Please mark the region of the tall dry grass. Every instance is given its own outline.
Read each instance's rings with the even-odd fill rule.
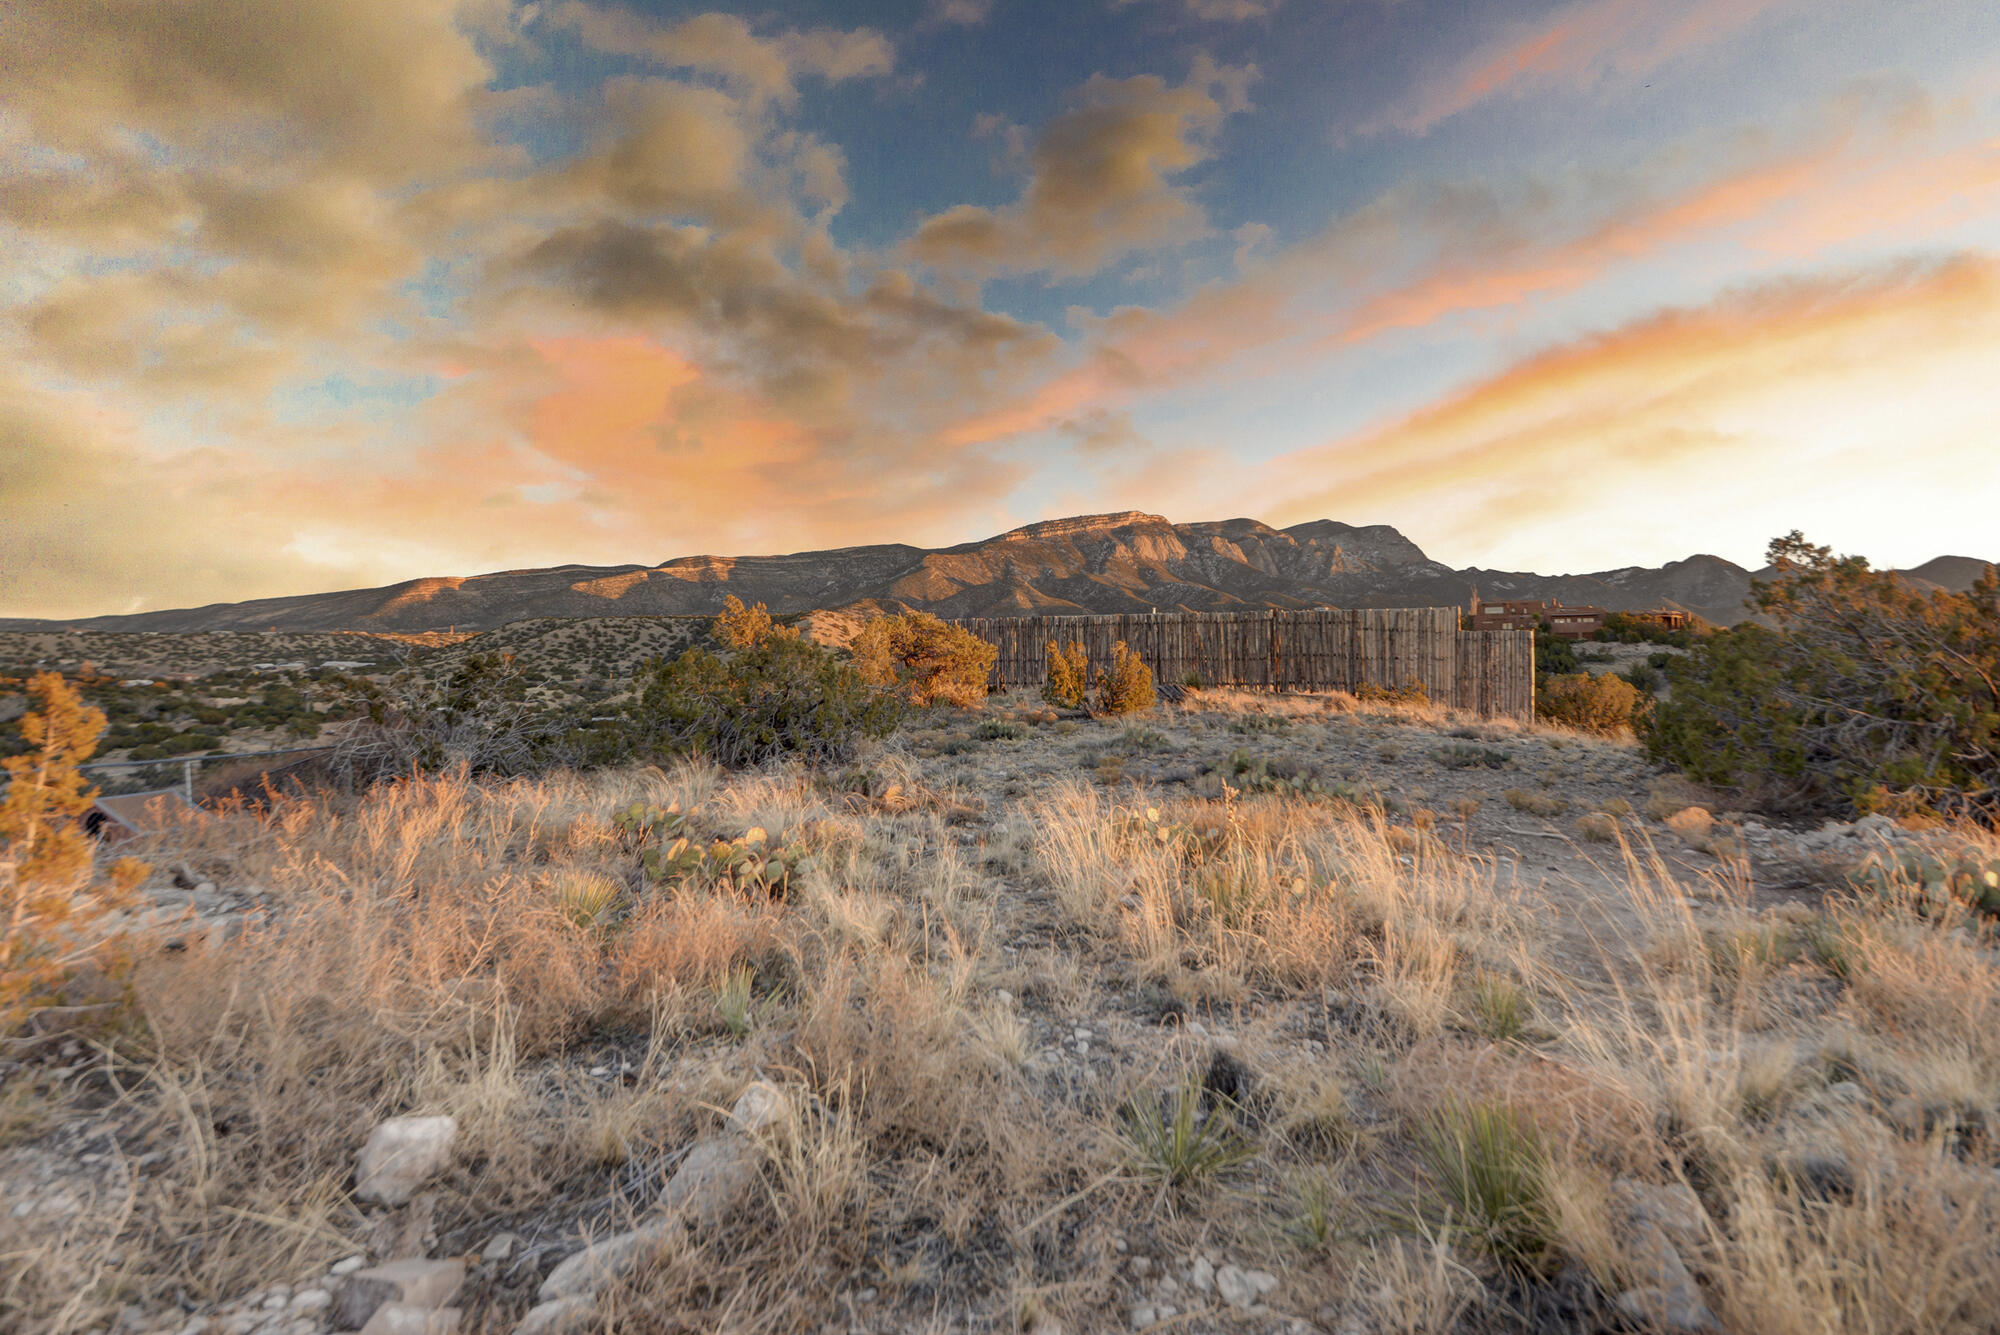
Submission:
[[[435,1182],[437,1251],[466,1254],[503,1227],[532,1239],[526,1262],[476,1274],[466,1328],[509,1330],[553,1258],[640,1215],[681,1152],[754,1077],[783,1086],[788,1115],[762,1139],[762,1189],[721,1227],[673,1244],[601,1300],[598,1326],[632,1331],[805,1329],[844,1313],[863,1328],[1004,1330],[1052,1315],[1081,1330],[1123,1325],[1143,1290],[1129,1256],[1173,1264],[1206,1250],[1281,1274],[1274,1311],[1401,1332],[1517,1329],[1552,1280],[1485,1255],[1422,1154],[1441,1106],[1493,1109],[1534,1157],[1482,1178],[1533,1193],[1554,1252],[1609,1299],[1647,1276],[1616,1207],[1618,1179],[1690,1185],[1709,1222],[1686,1260],[1727,1330],[1977,1333],[2000,1307],[2000,962],[1989,925],[1910,901],[1843,896],[1759,913],[1745,884],[1690,885],[1651,848],[1621,846],[1625,934],[1602,940],[1602,969],[1580,972],[1550,955],[1547,902],[1442,835],[1397,824],[1376,808],[1059,787],[967,823],[976,801],[927,787],[917,762],[895,756],[894,801],[793,771],[729,776],[704,766],[481,783],[446,777],[216,814],[166,830],[142,856],[258,891],[265,910],[236,933],[143,949],[131,981],[132,1027],[110,1042],[94,1104],[56,1107],[164,1156],[52,1227],[0,1226],[0,1325],[41,1333],[104,1327],[127,1302],[159,1313],[306,1278],[365,1245],[376,1220],[349,1196],[354,1150],[382,1115],[448,1111],[465,1127],[456,1165]],[[636,801],[680,807],[707,837],[760,828],[813,854],[785,894],[648,885],[613,813]],[[1134,1161],[1131,1113],[1179,1092],[1195,1122],[1220,1112],[1249,1149],[1226,1173],[1160,1176]]]

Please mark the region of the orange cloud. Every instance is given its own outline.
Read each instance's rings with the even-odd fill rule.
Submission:
[[[1878,529],[1900,495],[1926,495],[1939,540],[1991,504],[1991,494],[1944,498],[1928,469],[1972,482],[1990,475],[1991,439],[1982,424],[2000,419],[2000,384],[1978,371],[2000,355],[2000,260],[1965,256],[1936,266],[1902,265],[1869,273],[1772,284],[1732,294],[1701,308],[1665,313],[1532,358],[1405,419],[1276,460],[1257,473],[1250,494],[1282,498],[1276,518],[1290,521],[1330,514],[1427,515],[1430,529],[1448,536],[1460,561],[1494,546],[1531,541],[1538,525],[1561,521],[1569,530],[1543,545],[1577,555],[1650,545],[1688,546],[1716,534],[1775,533],[1820,517]]]

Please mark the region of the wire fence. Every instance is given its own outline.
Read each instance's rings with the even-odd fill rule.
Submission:
[[[195,777],[199,767],[278,757],[326,754],[333,750],[332,746],[323,744],[317,746],[241,752],[219,752],[140,760],[95,761],[79,765],[78,770],[86,772],[124,772],[130,777],[99,784],[100,791],[106,795],[180,788],[184,797],[192,803],[195,799]]]

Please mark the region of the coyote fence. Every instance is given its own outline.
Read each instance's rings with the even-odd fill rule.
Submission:
[[[1082,643],[1094,665],[1109,664],[1113,642],[1122,641],[1148,665],[1161,682],[1271,689],[1394,689],[1420,683],[1432,702],[1489,717],[1532,718],[1534,694],[1533,632],[1528,630],[1473,630],[1462,627],[1457,608],[1272,610],[1240,612],[966,618],[954,622],[999,648],[992,681],[999,687],[1037,687],[1045,681],[1049,642]]]

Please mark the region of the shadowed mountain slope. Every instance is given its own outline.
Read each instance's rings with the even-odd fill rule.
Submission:
[[[1479,569],[1457,570],[1434,561],[1396,529],[1319,520],[1279,529],[1248,519],[1179,524],[1139,511],[1042,521],[987,539],[939,549],[890,544],[771,556],[685,556],[654,566],[566,566],[409,581],[384,587],[59,622],[0,621],[12,630],[62,626],[119,631],[488,629],[525,618],[713,614],[731,593],[780,613],[837,608],[861,611],[922,609],[949,617],[1075,612],[1213,611],[1262,607],[1464,605],[1475,586],[1485,599],[1544,598],[1622,609],[1679,607],[1720,623],[1742,618],[1751,572],[1714,556],[1695,556],[1663,566],[1557,576]],[[1945,556],[1912,573],[1947,587],[1969,586],[1981,563]]]

